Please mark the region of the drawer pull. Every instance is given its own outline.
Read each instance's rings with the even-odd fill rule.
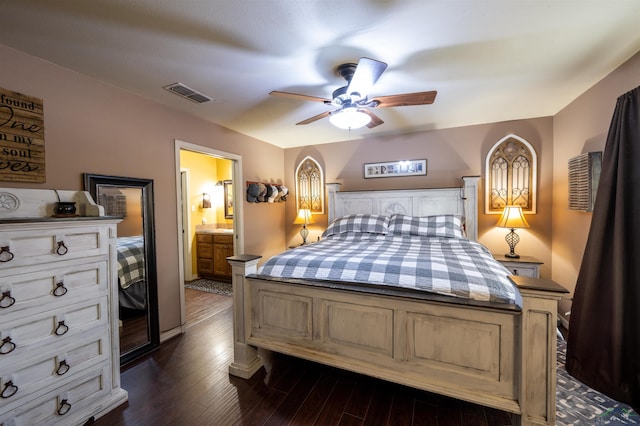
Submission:
[[[6,399],[11,397],[17,393],[19,389],[18,386],[14,385],[12,381],[7,381],[9,382],[6,382],[5,386],[0,395],[1,399]]]
[[[68,248],[65,246],[64,241],[59,241],[58,243],[57,241],[57,246],[56,253],[61,256],[67,254],[68,252]]]
[[[12,352],[12,351],[16,349],[16,344],[11,341],[11,337],[7,337],[2,340],[2,345],[0,345],[0,355],[8,354]]]
[[[61,360],[57,369],[56,372],[57,375],[61,376],[67,373],[70,369],[69,363],[68,365],[66,361],[67,360]]]
[[[2,296],[0,299],[0,308],[8,308],[15,304],[16,299],[11,296],[11,292],[9,291],[4,291],[6,292],[2,292]]]
[[[65,326],[65,321],[59,321],[58,325],[55,330],[55,334],[59,336],[61,336],[67,333],[69,329],[69,328],[66,324]]]
[[[10,247],[8,246],[4,246],[0,247],[0,262],[8,262],[10,261],[14,258],[14,254],[10,251]]]
[[[62,399],[60,403],[60,405],[57,411],[57,414],[62,416],[63,415],[67,414],[70,410],[71,408],[71,404],[68,403],[67,399]]]
[[[65,287],[63,282],[60,282],[56,284],[56,287],[53,292],[53,295],[57,297],[60,297],[64,295],[68,292],[68,289]]]

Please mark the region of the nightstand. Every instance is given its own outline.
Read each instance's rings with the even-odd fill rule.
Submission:
[[[532,256],[521,256],[518,258],[510,258],[503,255],[499,255],[493,254],[494,258],[501,263],[516,276],[523,276],[536,278],[540,278],[539,267],[544,263]]]

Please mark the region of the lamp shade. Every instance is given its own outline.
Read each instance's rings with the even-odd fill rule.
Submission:
[[[496,226],[506,228],[529,228],[529,224],[527,222],[525,218],[522,210],[520,206],[505,206],[502,215],[499,220]]]
[[[371,120],[370,116],[354,107],[348,107],[331,114],[329,120],[335,126],[341,129],[358,129],[368,124]]]
[[[302,224],[304,225],[309,224],[314,222],[313,217],[309,209],[299,209],[298,214],[295,220],[294,219],[294,224]]]

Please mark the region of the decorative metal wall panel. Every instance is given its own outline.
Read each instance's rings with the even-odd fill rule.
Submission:
[[[568,194],[569,210],[575,210],[589,212],[593,211],[601,169],[602,156],[602,152],[588,152],[572,158],[568,162],[568,173],[569,189]]]

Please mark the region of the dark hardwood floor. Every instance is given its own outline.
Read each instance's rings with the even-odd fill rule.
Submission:
[[[120,315],[121,326],[119,327],[120,345],[121,351],[129,350],[146,343],[149,341],[146,313],[147,312],[130,310],[121,312]]]
[[[187,329],[202,322],[223,311],[232,307],[233,298],[228,296],[185,288],[185,304]]]
[[[162,344],[158,350],[128,366],[121,374],[123,388],[129,392],[129,402],[96,421],[94,425],[190,425],[447,425],[498,426],[511,424],[511,418],[507,413],[417,390],[279,354],[261,351],[266,366],[248,381],[228,375],[228,367],[233,357],[231,297],[212,295],[216,297],[193,294],[201,297],[200,305],[194,303],[188,311],[187,332]]]

